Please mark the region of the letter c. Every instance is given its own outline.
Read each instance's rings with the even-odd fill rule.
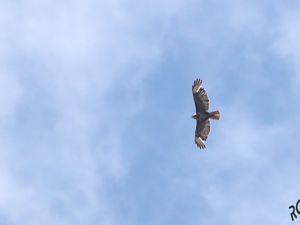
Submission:
[[[300,202],[300,199],[299,199],[296,204],[296,210],[299,215],[300,215],[300,212],[298,206]]]

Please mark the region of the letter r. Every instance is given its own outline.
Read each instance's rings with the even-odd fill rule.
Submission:
[[[294,221],[294,217],[297,218],[297,215],[295,213],[295,208],[292,204],[289,208],[290,210],[292,208],[293,211],[291,213],[291,217],[292,221]],[[297,204],[299,202],[298,200]],[[298,210],[297,209],[297,211],[298,211]]]

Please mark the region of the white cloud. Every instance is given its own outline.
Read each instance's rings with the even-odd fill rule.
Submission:
[[[14,116],[16,108],[17,103],[18,104],[22,91],[21,86],[18,81],[10,71],[5,71],[4,69],[0,71],[0,106],[1,104],[0,119],[1,123],[4,124],[9,119]]]
[[[143,80],[163,58],[165,48],[176,48],[175,37],[193,44],[196,50],[202,51],[204,46],[207,52],[217,49],[220,56],[213,56],[219,71],[224,69],[218,59],[227,57],[224,45],[228,42],[238,42],[240,36],[232,33],[254,32],[260,39],[267,26],[268,19],[262,6],[241,1],[229,1],[225,11],[214,11],[202,1],[199,5],[201,22],[197,21],[194,2],[172,1],[135,3],[123,1],[31,1],[1,3],[0,23],[3,28],[0,38],[0,106],[1,132],[0,139],[1,169],[0,178],[3,182],[0,198],[0,216],[16,224],[100,224],[118,224],[118,217],[106,195],[108,183],[119,180],[131,172],[124,147],[123,133],[128,132],[129,122],[143,107]],[[278,143],[273,140],[289,139],[286,131],[292,126],[287,122],[276,124],[259,124],[251,114],[246,114],[239,103],[230,107],[224,105],[221,124],[213,127],[216,142],[210,137],[208,150],[215,153],[205,155],[204,164],[195,163],[201,180],[203,195],[208,201],[213,215],[235,224],[243,222],[247,219],[249,224],[259,221],[273,221],[275,217],[266,217],[260,212],[268,210],[274,200],[276,205],[272,209],[277,212],[279,220],[285,222],[284,211],[297,192],[293,186],[284,191],[284,186],[273,187],[274,183],[281,181],[285,174],[295,170],[297,164],[282,165],[265,180],[261,173],[274,166],[273,160],[278,160]],[[296,21],[289,17],[280,28],[281,34],[274,49],[284,56],[291,55],[298,64]],[[230,176],[231,170],[237,173],[221,184],[222,175]],[[291,186],[298,182],[283,180]],[[251,191],[259,191],[255,195]]]
[[[288,206],[298,199],[299,192],[296,190],[299,185],[299,181],[294,177],[289,176],[297,170],[298,166],[297,160],[292,158],[294,149],[298,144],[293,135],[297,128],[289,121],[283,120],[276,123],[261,123],[254,116],[251,111],[243,109],[242,104],[234,103],[230,106],[226,105],[220,106],[222,117],[221,121],[216,122],[212,121],[212,132],[208,141],[207,154],[202,154],[192,160],[197,168],[194,179],[200,181],[194,186],[205,199],[210,212],[209,216],[204,216],[202,221],[211,224],[218,224],[221,222],[228,224],[251,224],[261,222],[266,224],[275,223],[288,224],[290,220]]]
[[[299,99],[299,83],[292,78],[294,74],[286,73],[279,75],[274,67],[265,71],[268,60],[276,59],[279,64],[278,69],[286,68],[282,71],[291,71],[290,59],[297,69],[299,59],[297,21],[296,11],[298,7],[293,10],[285,8],[281,9],[279,4],[274,4],[268,9],[269,4],[257,2],[247,3],[243,1],[227,1],[220,10],[206,10],[212,13],[206,21],[189,22],[187,26],[180,27],[187,33],[187,41],[199,51],[207,53],[199,62],[204,61],[200,76],[207,81],[205,86],[210,96],[214,94],[218,96],[219,102],[212,98],[212,107],[221,110],[221,121],[212,122],[212,130],[208,140],[206,152],[191,154],[190,162],[197,170],[181,182],[196,181],[193,185],[193,193],[199,193],[205,200],[208,214],[199,216],[197,212],[195,214],[200,224],[287,224],[291,221],[288,206],[299,198],[299,182],[296,176],[291,176],[298,168],[297,158],[299,157],[297,150],[299,142],[296,136],[299,121],[297,117],[298,107],[295,99]],[[175,126],[181,138],[186,136],[182,131],[187,129],[186,121],[182,122],[181,115],[178,123],[184,127]],[[278,76],[284,76],[286,83],[277,83],[277,87],[273,84],[279,81]],[[271,93],[270,84],[282,91]],[[266,95],[270,99],[265,105],[260,102]],[[283,85],[288,88],[294,85],[294,92],[282,89]],[[275,111],[279,116],[274,119],[269,119]],[[184,146],[180,151],[186,151],[187,145],[185,138]],[[188,118],[192,113],[184,113],[184,118]],[[214,84],[214,88],[209,87],[209,83]],[[263,90],[258,95],[259,87]],[[258,114],[259,109],[265,113]],[[209,69],[209,75],[204,74]],[[217,82],[221,82],[217,89]],[[232,71],[238,74],[232,75]],[[280,103],[278,107],[273,106]],[[211,69],[211,65],[216,66]]]
[[[2,65],[0,111],[1,119],[9,118],[0,130],[7,128],[7,133],[0,138],[10,146],[1,145],[1,153],[4,157],[1,171],[2,189],[0,198],[1,216],[16,224],[100,224],[116,224],[117,217],[105,196],[107,182],[120,179],[125,175],[128,168],[123,146],[122,134],[126,129],[126,121],[138,112],[142,105],[132,94],[142,90],[141,83],[143,78],[160,59],[162,52],[163,29],[153,23],[154,17],[149,16],[146,9],[132,13],[122,1],[86,1],[66,2],[54,1],[23,1],[12,3],[2,3],[0,20],[3,30],[0,44]],[[121,90],[126,90],[129,97],[124,104],[110,102],[109,94],[124,96]],[[156,27],[162,30],[162,34],[152,34]],[[167,16],[174,10],[159,13]],[[123,110],[115,112],[120,105]],[[154,6],[151,10],[155,11],[158,7]],[[144,21],[139,17],[147,17]]]
[[[299,58],[300,46],[299,42],[300,34],[298,27],[299,27],[299,17],[298,13],[299,6],[285,6],[287,5],[281,7],[280,19],[277,25],[276,34],[276,38],[272,46],[276,54],[281,58],[284,63],[290,67],[290,73],[292,80],[291,85],[293,89],[294,94],[299,95],[300,73],[298,72],[300,68],[300,62]]]

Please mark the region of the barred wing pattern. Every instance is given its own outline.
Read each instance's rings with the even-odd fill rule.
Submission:
[[[202,80],[198,79],[196,79],[192,87],[193,96],[196,108],[196,112],[205,112],[209,110],[209,101],[208,96],[206,92],[202,87]]]
[[[204,121],[197,121],[197,124],[195,134],[195,143],[200,149],[204,149],[205,147],[205,142],[209,134],[210,130],[210,122],[208,119]]]

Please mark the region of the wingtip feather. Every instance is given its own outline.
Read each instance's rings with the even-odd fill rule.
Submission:
[[[205,149],[206,148],[205,144],[205,140],[204,142],[201,137],[195,137],[195,143],[197,146],[198,147],[201,149]]]

